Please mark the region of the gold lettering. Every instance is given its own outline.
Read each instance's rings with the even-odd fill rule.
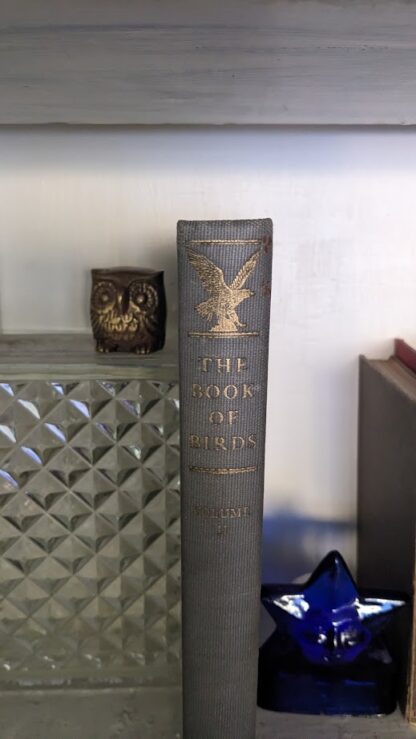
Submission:
[[[208,419],[211,424],[222,424],[224,420],[224,415],[221,411],[215,410],[216,411],[211,411],[208,416]]]
[[[232,425],[238,417],[238,411],[234,410],[227,411],[225,415],[220,410],[216,410],[210,412],[208,416],[209,423],[218,425],[223,423],[226,417],[228,425]]]
[[[240,413],[236,410],[230,410],[227,412],[228,418],[228,424],[231,425],[232,425],[237,418],[239,414]]]
[[[239,436],[233,436],[232,439],[232,443],[231,447],[232,451],[243,449],[245,445],[245,440],[243,437]]]
[[[243,357],[231,358],[233,357],[215,357],[198,357],[198,364],[200,371],[207,373],[211,370],[215,371],[219,374],[230,373],[235,370],[238,373],[247,369],[247,359]]]
[[[228,400],[232,400],[237,397],[248,398],[252,398],[255,391],[255,385],[248,383],[244,383],[241,385],[229,384],[224,387],[214,384],[206,385],[202,385],[198,383],[192,383],[192,397],[198,399],[204,398],[211,399],[216,399],[221,396]]]
[[[242,358],[238,357],[237,360],[237,371],[238,373],[243,370],[247,369],[247,362],[246,358]]]
[[[257,472],[257,466],[239,467],[229,467],[225,468],[217,467],[203,467],[199,466],[189,465],[188,468],[192,472],[205,474],[220,475],[220,476],[227,475],[253,473]]]
[[[234,519],[243,518],[250,516],[250,507],[246,506],[236,505],[237,506],[227,508],[212,506],[194,506],[194,512],[196,516],[207,519],[225,519],[230,518]]]
[[[231,359],[229,358],[222,358],[218,357],[216,360],[216,364],[218,373],[222,373],[224,370],[227,374],[231,372]]]
[[[241,450],[245,448],[254,449],[257,444],[257,440],[255,434],[251,434],[245,437],[237,435],[229,437],[223,436],[211,436],[207,435],[201,436],[197,434],[191,434],[189,437],[189,444],[190,448],[203,450],[232,452]],[[238,413],[235,411],[230,411],[231,416],[222,414],[220,411],[215,411],[209,415],[213,417],[212,423],[217,425],[226,421],[230,425],[234,422],[235,418],[233,414]]]
[[[199,361],[201,371],[205,372],[209,372],[208,371],[212,362],[213,361],[211,357],[201,357],[197,360]]]
[[[232,518],[240,518],[241,516],[241,509],[237,508],[230,508],[229,511],[229,517]]]

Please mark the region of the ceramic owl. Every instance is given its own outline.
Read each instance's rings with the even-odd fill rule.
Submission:
[[[165,334],[166,304],[163,280],[163,272],[149,269],[126,268],[91,269],[92,285],[90,308],[91,323],[97,351],[102,352],[122,351],[146,354],[159,350],[164,346]]]

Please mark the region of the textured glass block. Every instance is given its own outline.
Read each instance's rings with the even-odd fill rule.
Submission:
[[[180,594],[178,388],[176,380],[131,379],[131,367],[121,379],[99,379],[3,379],[0,386],[0,681],[17,684],[166,684],[178,680],[180,661]]]

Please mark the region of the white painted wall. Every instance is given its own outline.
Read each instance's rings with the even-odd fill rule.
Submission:
[[[388,355],[395,334],[416,341],[416,131],[410,129],[290,130],[270,128],[182,129],[17,129],[0,131],[0,323],[3,331],[78,330],[88,328],[89,267],[128,264],[166,268],[172,328],[175,322],[175,232],[177,219],[272,217],[275,224],[274,286],[271,342],[266,493],[266,559],[283,558],[287,573],[297,574],[335,544],[353,561],[356,482],[357,354]]]

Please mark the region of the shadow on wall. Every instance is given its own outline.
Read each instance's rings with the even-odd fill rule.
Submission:
[[[290,582],[311,572],[318,565],[320,560],[332,549],[338,549],[344,557],[353,570],[355,563],[355,526],[353,522],[324,520],[306,518],[291,510],[284,509],[276,512],[272,516],[265,514],[263,526],[263,553],[262,582]]]

